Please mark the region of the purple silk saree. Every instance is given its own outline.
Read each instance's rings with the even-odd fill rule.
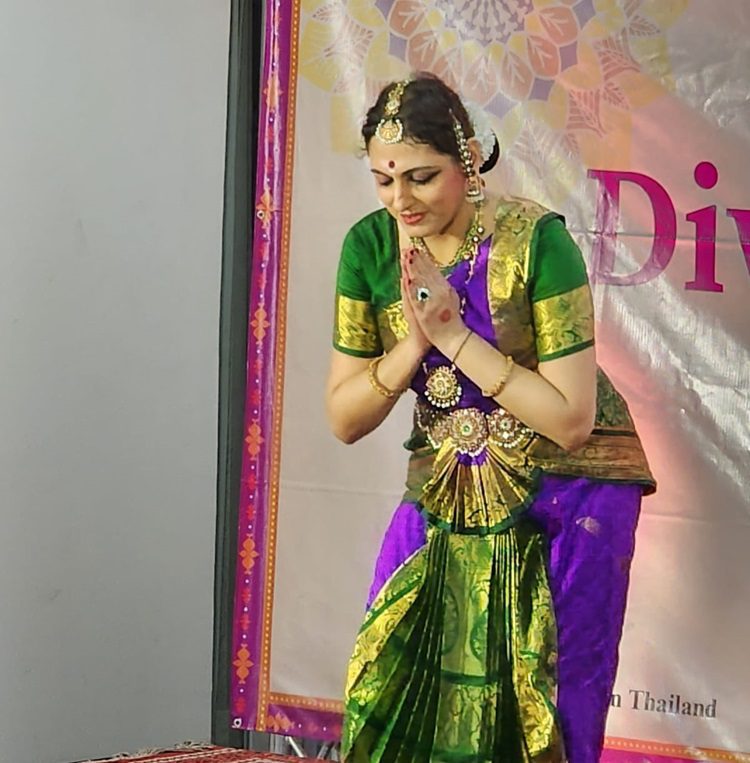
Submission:
[[[549,576],[558,628],[558,708],[567,757],[571,763],[598,763],[603,743],[607,711],[617,668],[618,652],[642,489],[640,485],[607,484],[580,478],[545,476],[528,514],[549,538]],[[396,510],[385,535],[376,565],[368,602],[368,608],[387,580],[409,557],[425,544],[427,524],[416,505],[403,502]]]
[[[388,528],[376,566],[366,617],[350,664],[344,750],[348,760],[435,760],[596,763],[599,759],[616,668],[634,541],[643,485],[597,473],[594,480],[553,461],[535,463],[527,449],[534,436],[456,369],[461,386],[460,402],[450,412],[430,409],[425,391],[428,374],[449,362],[433,347],[411,385],[417,396],[407,491]],[[500,271],[490,259],[493,242],[484,241],[472,266],[462,261],[447,277],[465,301],[464,321],[471,330],[491,343],[524,320],[523,300],[516,306],[519,323],[498,323],[490,304],[496,277],[514,279],[517,271]],[[548,313],[549,325],[535,327],[548,338],[557,332],[563,353],[591,346],[582,341],[579,316],[566,296],[587,287],[575,283],[555,301],[560,314]],[[607,425],[621,425],[604,407],[601,412]]]

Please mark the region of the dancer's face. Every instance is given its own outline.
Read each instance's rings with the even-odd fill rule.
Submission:
[[[368,153],[371,170],[375,179],[378,196],[390,213],[400,224],[408,236],[425,237],[448,233],[464,234],[465,220],[461,213],[466,205],[466,178],[461,166],[453,157],[439,152],[427,144],[415,143],[407,140],[396,144],[385,144],[374,136],[369,145]]]

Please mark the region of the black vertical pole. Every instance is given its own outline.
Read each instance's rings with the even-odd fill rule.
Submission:
[[[229,687],[231,656],[231,640],[245,390],[249,284],[258,126],[259,82],[261,65],[263,0],[231,0],[222,262],[219,352],[219,390],[217,510],[215,554],[213,672],[211,719],[213,743],[242,748],[245,736],[242,731],[232,729]]]

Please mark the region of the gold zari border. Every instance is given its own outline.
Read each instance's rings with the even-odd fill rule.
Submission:
[[[362,354],[377,355],[382,352],[382,348],[377,324],[372,306],[369,302],[350,298],[337,294],[336,298],[335,315],[334,342],[336,347]]]
[[[653,478],[650,473],[641,445],[635,433],[609,434],[605,431],[595,431],[581,448],[571,453],[564,452],[556,445],[545,438],[538,438],[532,445],[530,455],[532,462],[543,469],[546,473],[586,477],[610,482],[615,481],[644,483],[647,493],[653,492]]]
[[[408,326],[403,311],[403,302],[399,300],[377,311],[377,322],[383,346],[386,351],[390,351],[396,343],[408,335]]]
[[[533,314],[535,327],[537,354],[540,361],[558,357],[581,345],[590,345],[594,339],[594,324],[593,303],[589,286],[585,284],[570,291],[533,303]]]

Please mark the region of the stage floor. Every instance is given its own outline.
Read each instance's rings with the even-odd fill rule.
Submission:
[[[84,761],[79,763],[274,763],[298,763],[305,760],[314,760],[310,758],[292,757],[270,753],[265,753],[211,746],[198,749],[177,749],[146,753],[140,753],[130,756],[118,755],[114,757]]]

